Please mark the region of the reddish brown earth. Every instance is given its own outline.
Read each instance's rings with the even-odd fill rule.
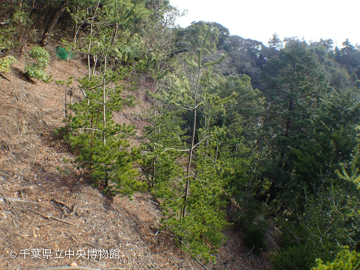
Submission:
[[[72,160],[74,156],[60,138],[54,135],[54,129],[61,127],[64,116],[64,97],[68,87],[57,85],[54,81],[47,83],[35,80],[29,81],[23,74],[25,61],[22,55],[10,73],[3,74],[7,79],[0,76],[0,269],[36,269],[60,266],[86,267],[100,269],[268,269],[267,256],[258,257],[252,254],[247,255],[248,249],[243,246],[240,235],[232,228],[225,232],[230,239],[219,249],[216,266],[209,264],[205,266],[184,253],[174,244],[171,232],[164,230],[159,231],[161,215],[157,204],[148,193],[134,195],[133,200],[118,196],[110,200],[88,184],[86,173],[75,169],[70,163],[63,163],[64,158]],[[137,116],[151,106],[145,93],[150,84],[140,79],[139,88],[135,93],[139,102],[134,108],[127,108],[115,115],[116,121],[135,125],[139,134],[146,123]],[[86,67],[78,60],[66,62],[57,60],[55,56],[55,45],[46,47],[52,57],[47,73],[53,75],[54,80],[66,80],[70,75],[76,79],[86,75]],[[74,93],[73,102],[81,100],[82,94],[75,79],[72,85]],[[30,49],[25,47],[23,55]]]

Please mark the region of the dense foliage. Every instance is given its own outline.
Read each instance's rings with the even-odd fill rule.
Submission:
[[[332,39],[311,43],[295,38],[280,39],[275,33],[266,46],[258,41],[230,35],[227,28],[215,22],[195,22],[185,29],[174,26],[174,20],[181,14],[165,0],[17,1],[4,0],[0,5],[0,18],[4,18],[0,27],[0,72],[8,72],[16,54],[22,54],[25,44],[48,46],[61,35],[63,42],[56,52],[63,53],[62,59],[70,61],[76,56],[83,57],[87,64],[88,76],[79,80],[84,97],[81,102],[66,105],[65,127],[61,130],[64,138],[77,154],[76,164],[88,172],[94,185],[110,196],[118,193],[131,195],[135,191],[149,191],[159,200],[163,215],[163,227],[171,230],[178,244],[195,258],[205,261],[215,260],[215,251],[226,241],[222,232],[232,224],[243,232],[244,242],[252,252],[257,254],[270,249],[274,269],[353,269],[359,268],[359,184],[360,180],[358,167],[360,108],[359,97],[360,77],[360,48],[346,40],[341,47],[334,47]],[[139,76],[147,82],[147,96],[153,106],[141,116],[149,125],[144,128],[140,147],[130,147],[129,139],[135,136],[134,127],[113,121],[114,116],[126,106],[131,106],[138,102],[130,93]],[[26,75],[45,80],[51,79],[44,73],[51,57],[43,47],[34,46],[27,54]],[[278,240],[275,247],[268,242],[269,237]]]

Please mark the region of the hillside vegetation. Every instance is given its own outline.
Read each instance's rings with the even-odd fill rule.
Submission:
[[[346,40],[341,48],[334,47],[332,39],[309,43],[294,37],[280,40],[275,33],[267,46],[257,41],[230,35],[227,28],[215,22],[194,22],[186,29],[178,27],[173,23],[181,13],[164,0],[13,1],[5,0],[0,5],[0,70],[3,100],[0,113],[1,181],[3,202],[0,206],[4,225],[3,243],[6,266],[15,267],[18,261],[9,259],[10,251],[28,248],[46,248],[45,242],[52,242],[51,249],[60,248],[51,234],[64,235],[74,243],[63,243],[62,250],[75,243],[77,247],[109,250],[121,246],[130,269],[187,269],[200,268],[266,269],[270,259],[271,269],[357,269],[360,265],[358,258],[359,240],[359,126],[360,48]],[[149,249],[134,246],[137,240],[118,236],[115,230],[122,230],[135,222],[136,232]],[[240,236],[245,249],[231,251],[232,256],[224,260],[224,248]],[[73,235],[49,226],[50,221],[77,228]],[[87,264],[96,267],[115,267],[114,263],[103,259],[103,264],[89,260]],[[168,252],[170,246],[176,253],[168,264],[158,254]],[[52,204],[62,209],[61,219],[49,214]],[[45,234],[29,230],[39,216],[46,220],[36,226]],[[42,241],[19,244],[19,238],[28,239],[30,233]],[[57,150],[61,158],[49,159],[47,152]],[[15,221],[27,217],[33,220],[27,225]],[[139,249],[138,259],[125,252]],[[120,227],[118,220],[126,212],[127,217]],[[35,194],[44,190],[45,202]],[[87,224],[92,215],[102,218]],[[258,263],[241,260],[250,257]],[[18,231],[9,230],[12,222]],[[174,243],[188,255],[183,254]]]

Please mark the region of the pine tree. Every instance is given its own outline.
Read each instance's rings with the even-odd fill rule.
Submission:
[[[278,194],[279,188],[287,190],[290,182],[291,172],[295,167],[291,158],[291,154],[298,149],[299,144],[308,139],[307,135],[311,128],[311,121],[316,114],[315,110],[319,105],[320,97],[329,91],[327,76],[318,62],[316,56],[304,45],[298,42],[294,42],[281,51],[279,58],[273,58],[266,64],[262,77],[265,84],[266,82],[266,93],[269,97],[269,104],[265,121],[264,127],[267,131],[268,140],[273,140],[272,153],[273,162],[278,166],[271,166],[270,170],[274,182],[272,186],[272,192]]]
[[[219,161],[216,157],[217,145],[221,140],[219,135],[227,131],[220,128],[212,128],[210,124],[214,115],[223,110],[223,106],[231,100],[232,95],[222,98],[218,97],[219,91],[211,91],[212,84],[216,84],[215,76],[210,71],[210,67],[220,62],[223,58],[208,62],[205,57],[216,46],[208,38],[214,34],[206,24],[198,24],[194,27],[201,41],[201,45],[195,52],[194,56],[186,57],[184,67],[191,67],[185,69],[179,74],[168,74],[170,89],[159,89],[158,94],[152,94],[164,106],[164,110],[159,110],[156,123],[151,129],[153,133],[156,127],[157,131],[151,135],[152,140],[159,139],[152,150],[152,156],[155,152],[156,162],[155,180],[153,193],[163,199],[164,215],[164,224],[173,231],[180,246],[191,253],[194,257],[206,260],[215,259],[210,253],[219,246],[223,239],[222,231],[227,224],[224,213],[221,209],[226,203],[225,188],[228,182],[227,177],[223,178],[224,173],[230,170],[226,164]],[[185,135],[183,130],[184,126],[189,126],[188,130]],[[184,120],[180,121],[179,116],[183,116]],[[165,113],[166,109],[174,112]],[[169,121],[169,117],[173,117],[173,121]],[[202,116],[197,115],[201,111]],[[201,119],[206,119],[203,123]]]
[[[78,152],[78,156],[75,160],[79,165],[88,169],[90,173],[94,185],[103,189],[104,193],[111,194],[119,192],[123,194],[132,194],[134,190],[145,190],[146,184],[141,182],[136,179],[137,173],[133,165],[140,159],[140,154],[139,149],[134,148],[130,149],[127,137],[134,135],[133,127],[114,123],[112,119],[113,112],[120,111],[124,106],[132,104],[134,100],[132,97],[122,98],[121,94],[123,86],[118,86],[110,87],[105,84],[106,96],[106,106],[104,111],[104,81],[111,82],[116,82],[126,75],[128,71],[124,70],[113,72],[108,70],[105,79],[93,76],[90,82],[87,78],[80,79],[81,87],[88,97],[81,102],[71,105],[70,108],[74,114],[69,116],[69,128],[71,131],[67,139],[70,143]]]
[[[140,150],[135,148],[130,149],[127,138],[134,135],[133,127],[114,123],[113,118],[113,113],[121,110],[126,105],[133,105],[134,97],[129,96],[124,99],[121,95],[123,87],[117,83],[130,75],[131,68],[118,68],[114,72],[114,64],[107,61],[119,47],[125,50],[132,41],[136,44],[136,36],[132,38],[130,32],[126,31],[136,19],[145,19],[149,14],[144,8],[144,2],[120,1],[114,0],[107,3],[103,6],[104,12],[100,14],[103,24],[95,28],[94,21],[95,15],[99,7],[99,1],[96,5],[91,25],[91,34],[87,48],[88,56],[92,55],[95,61],[92,74],[89,60],[89,76],[80,80],[80,86],[86,98],[82,102],[69,106],[75,116],[70,115],[68,120],[68,127],[71,132],[67,139],[79,153],[76,161],[82,166],[89,170],[94,185],[101,188],[107,194],[121,193],[126,194],[131,194],[136,190],[145,190],[147,185],[137,179],[137,172],[134,167],[140,156]],[[94,75],[97,61],[100,61],[100,75]],[[123,31],[119,36],[119,26]]]

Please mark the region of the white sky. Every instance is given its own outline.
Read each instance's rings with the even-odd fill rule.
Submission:
[[[353,45],[360,44],[360,0],[343,0],[339,1],[333,0],[229,0],[170,0],[170,5],[177,6],[180,11],[188,9],[188,16],[178,19],[178,24],[183,27],[188,26],[191,22],[200,20],[217,22],[229,29],[231,35],[238,35],[244,38],[254,39],[266,43],[272,36],[276,31],[280,38],[298,36],[301,40],[303,37],[308,41],[319,41],[321,38],[326,39],[330,38],[339,45],[348,38]]]

